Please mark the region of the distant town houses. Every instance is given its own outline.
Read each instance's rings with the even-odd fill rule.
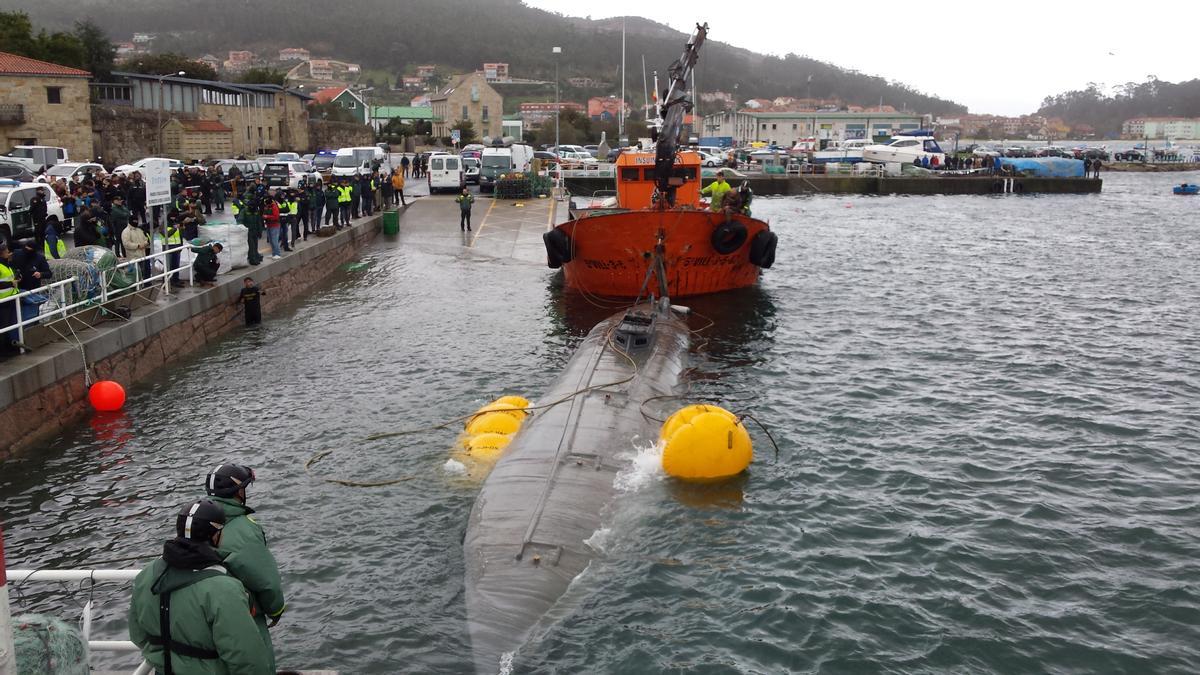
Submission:
[[[433,114],[433,134],[442,137],[451,136],[450,131],[459,122],[469,120],[478,136],[495,138],[501,136],[503,116],[503,98],[487,81],[482,73],[476,72],[456,77],[450,84],[429,98]]]
[[[1200,118],[1168,117],[1138,117],[1126,120],[1122,123],[1121,134],[1124,139],[1144,140],[1149,139],[1200,139]]]
[[[552,102],[528,102],[520,104],[519,109],[522,122],[526,128],[535,129],[539,128],[549,121],[554,121],[556,111],[560,112],[574,111],[582,114],[587,109],[579,103],[562,101],[558,103]]]
[[[422,78],[414,76],[406,76],[402,78],[402,87],[405,89],[421,89],[424,85],[424,81]]]
[[[348,111],[357,123],[364,124],[368,123],[368,112],[367,105],[361,96],[347,87],[330,87],[313,92],[311,104],[327,104],[331,103],[339,106]]]
[[[233,73],[238,73],[248,71],[253,65],[255,57],[253,52],[244,50],[228,51],[228,57],[223,63],[223,69],[228,72]]]
[[[608,121],[617,120],[621,114],[621,108],[624,107],[624,115],[629,116],[630,108],[628,101],[623,101],[619,98],[615,96],[608,96],[606,97],[593,97],[588,100],[587,105],[587,114],[592,120],[601,121]]]
[[[512,80],[509,74],[509,63],[482,63],[482,71],[486,80],[490,83],[503,82],[508,82]]]
[[[310,60],[310,54],[309,50],[301,48],[285,48],[278,51],[278,59],[280,62],[293,61],[306,61]]]
[[[567,79],[567,83],[574,87],[587,89],[594,88],[603,88],[609,86],[607,82],[590,77],[584,76],[577,76],[568,78]]]
[[[417,68],[417,76],[423,80],[427,80],[433,77],[436,72],[436,65],[419,65]]]

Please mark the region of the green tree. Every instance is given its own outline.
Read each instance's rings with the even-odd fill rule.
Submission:
[[[41,58],[41,48],[34,35],[32,25],[27,14],[20,12],[0,12],[0,45],[4,45],[2,50],[15,54],[32,58]]]
[[[452,130],[460,130],[459,148],[471,143],[478,142],[478,137],[475,130],[474,124],[469,120],[457,120],[451,127]]]
[[[337,103],[329,102],[330,103],[316,104],[309,106],[309,115],[310,119],[322,119],[334,122],[358,122],[351,112]]]
[[[74,35],[78,40],[83,50],[85,64],[82,67],[92,73],[94,79],[101,81],[109,80],[113,69],[115,58],[115,50],[107,34],[95,23],[90,19],[75,23]]]
[[[217,80],[217,72],[207,64],[192,59],[182,54],[167,52],[161,54],[145,55],[122,63],[120,67],[125,70],[138,73],[158,75],[174,75],[183,70],[185,77],[206,80]]]
[[[271,84],[283,86],[285,82],[286,73],[270,68],[260,67],[256,67],[248,70],[237,78],[236,82],[248,84]]]

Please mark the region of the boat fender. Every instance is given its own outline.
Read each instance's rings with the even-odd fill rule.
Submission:
[[[998,194],[1003,192],[1004,188],[1003,182],[999,180],[995,180],[991,185],[990,191],[994,194]]]
[[[663,444],[662,465],[665,473],[678,479],[706,482],[730,477],[745,471],[753,458],[752,442],[744,426],[737,417],[727,410],[715,405],[690,405],[678,411],[667,419],[660,431],[660,438]]]
[[[759,267],[764,269],[768,269],[772,266],[775,259],[778,238],[776,234],[769,230],[761,230],[753,239],[751,243],[749,256],[750,262]]]
[[[1021,194],[1025,192],[1025,189],[1023,183],[1019,181],[1014,181],[1012,188],[1012,192],[1017,194]]]
[[[711,243],[716,252],[723,255],[730,254],[742,247],[748,237],[748,231],[744,224],[736,220],[730,219],[715,228],[711,236]]]
[[[564,264],[572,261],[572,243],[568,234],[559,229],[555,228],[543,234],[543,239],[547,254],[547,266],[553,269],[559,268]]]

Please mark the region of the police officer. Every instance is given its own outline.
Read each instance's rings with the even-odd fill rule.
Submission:
[[[206,491],[223,510],[227,520],[218,548],[230,573],[240,579],[250,593],[252,613],[262,639],[268,648],[272,673],[275,667],[275,660],[268,628],[276,624],[286,609],[278,566],[267,546],[265,535],[260,525],[249,516],[255,511],[246,505],[246,489],[255,479],[254,471],[246,467],[234,464],[221,464],[209,474],[206,481]]]
[[[184,506],[176,520],[176,538],[165,543],[162,555],[139,573],[134,580],[128,622],[130,638],[157,672],[166,675],[193,673],[248,673],[268,675],[274,672],[269,645],[264,644],[250,611],[252,605],[243,584],[228,572],[216,548],[222,541],[226,517],[221,507],[209,500],[201,500]]]

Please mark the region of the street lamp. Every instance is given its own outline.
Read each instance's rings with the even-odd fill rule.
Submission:
[[[560,150],[559,145],[560,141],[559,128],[560,106],[559,97],[559,65],[560,57],[556,56],[555,61],[555,90],[556,94],[555,103],[555,122],[556,120],[555,152],[556,156],[560,154]],[[552,48],[552,53],[556,55],[561,55],[563,49],[557,46]]]
[[[181,77],[185,75],[185,71],[177,71],[179,72],[159,75],[157,77],[159,85],[159,98],[157,110],[157,143],[159,156],[163,155],[162,144],[162,128],[161,117],[163,108],[164,78],[170,76],[177,76]]]

